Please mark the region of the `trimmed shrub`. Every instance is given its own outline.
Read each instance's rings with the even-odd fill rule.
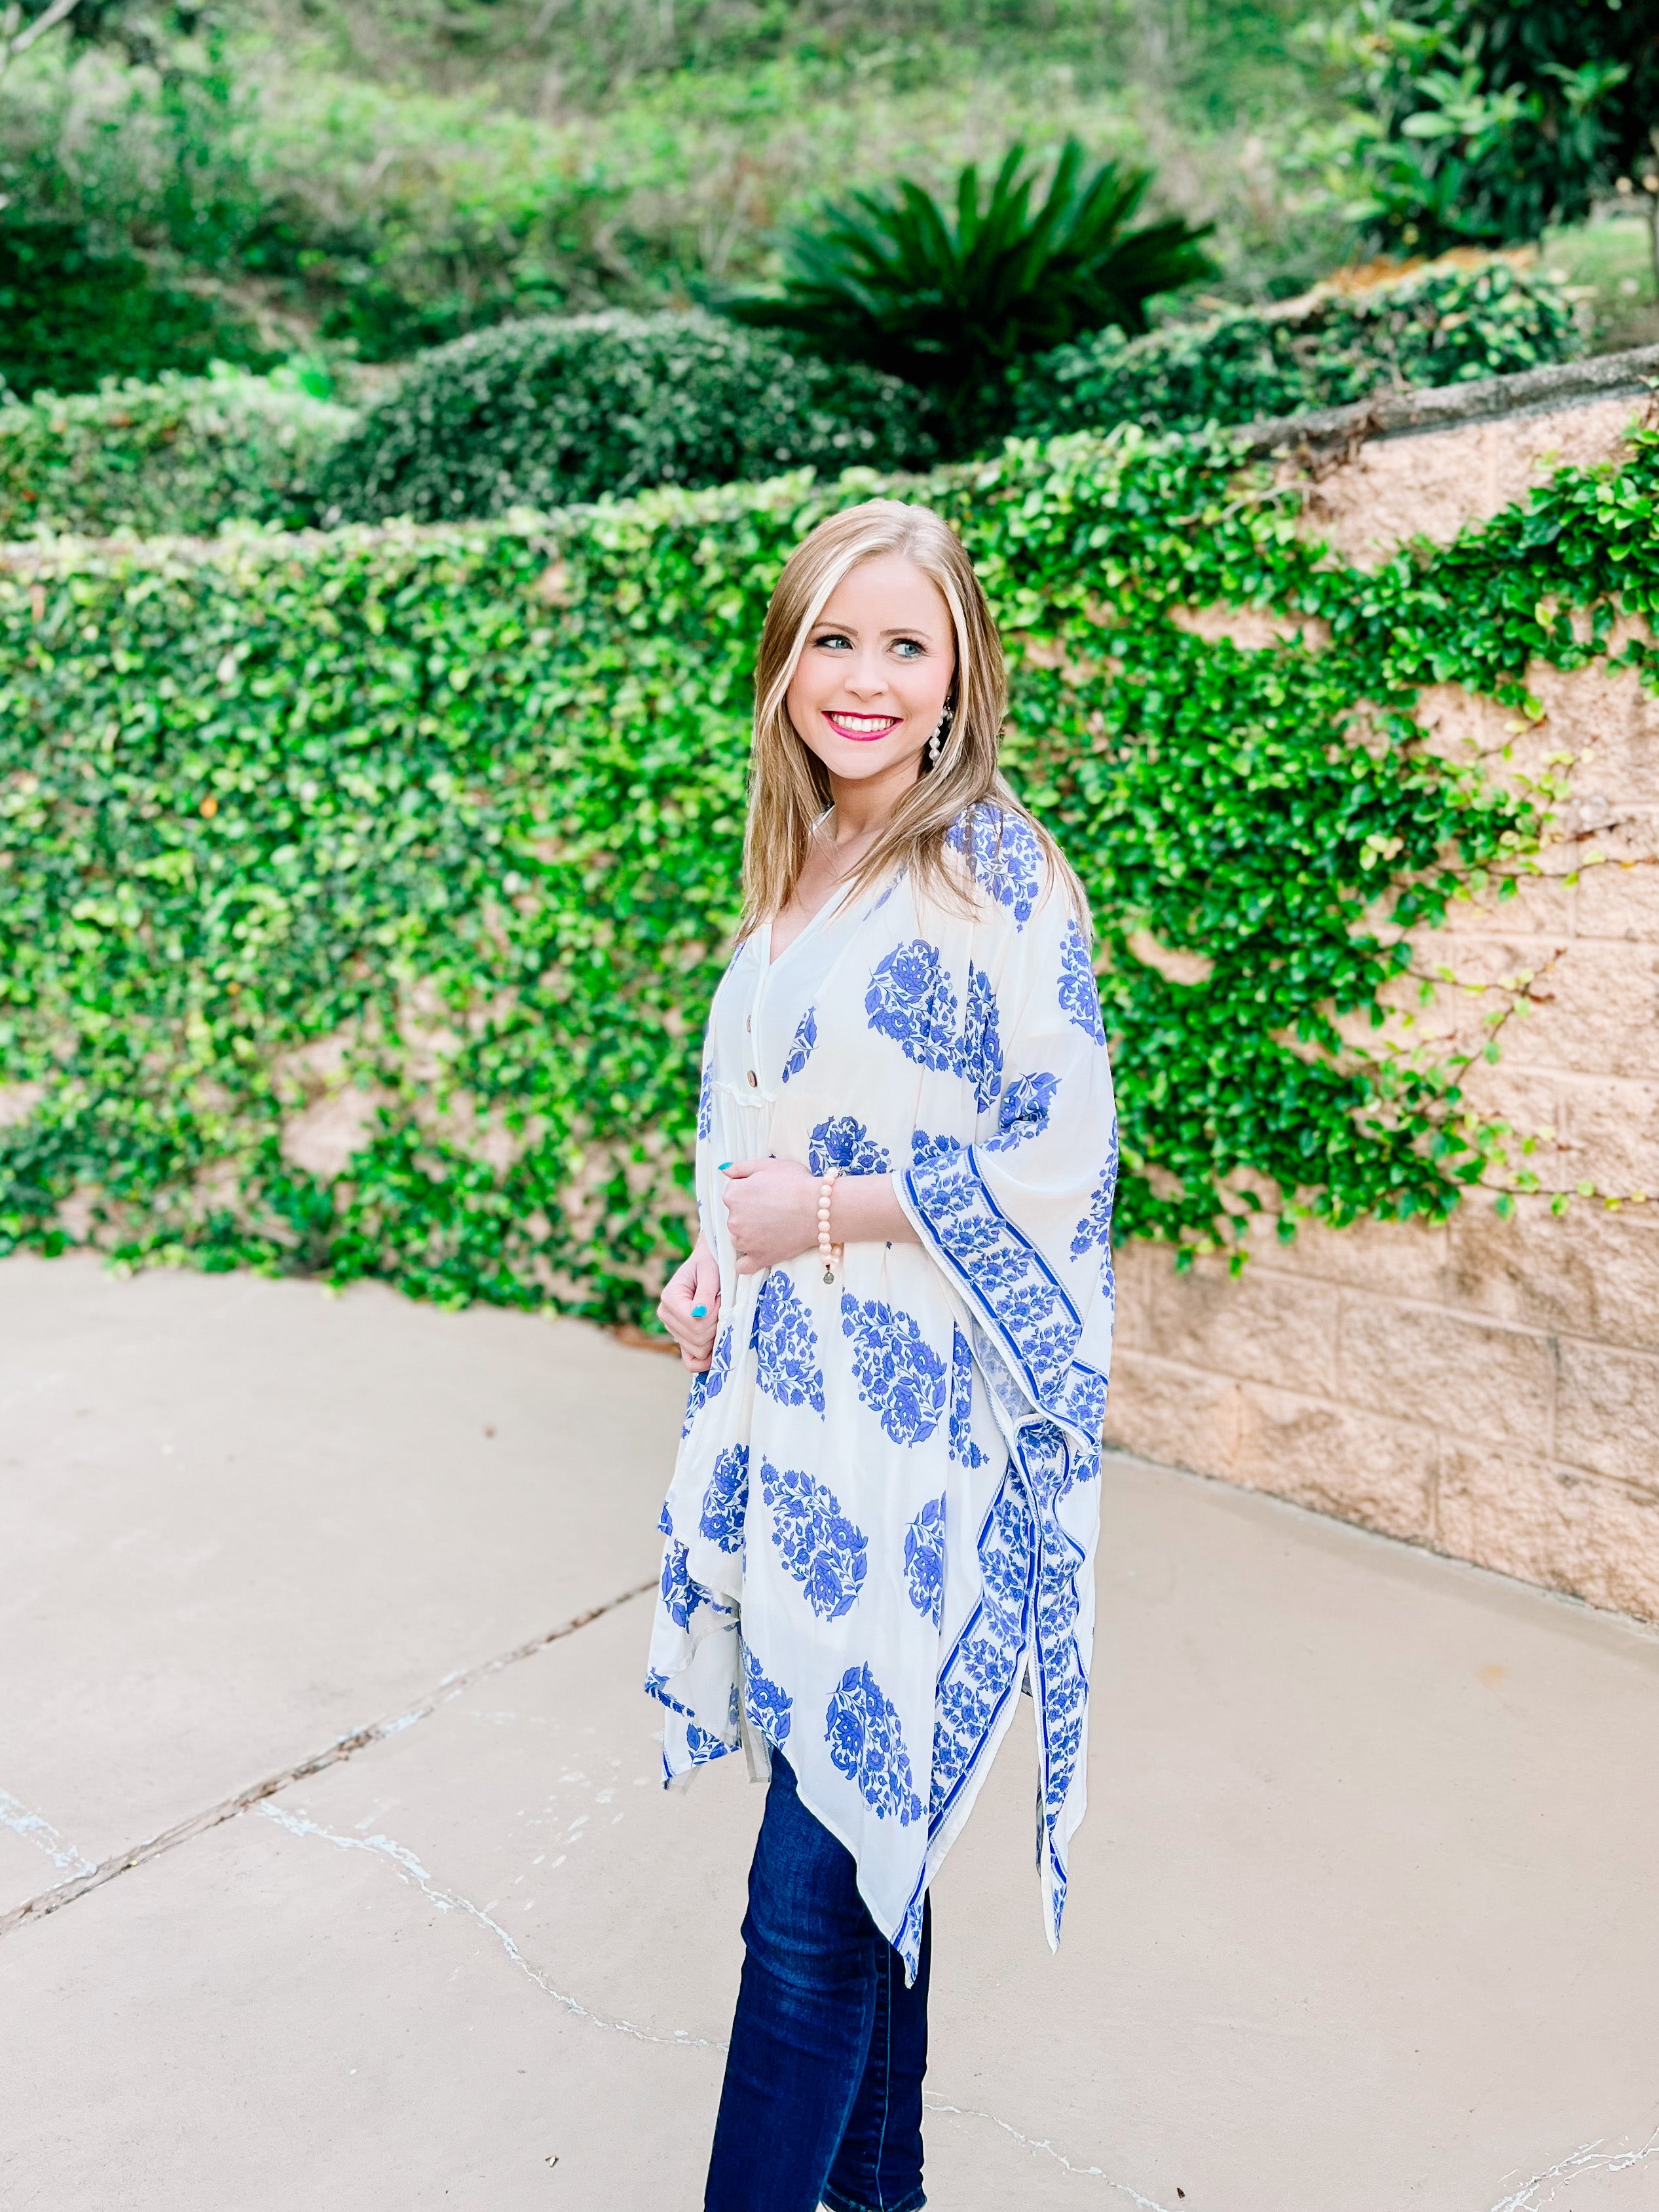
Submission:
[[[257,376],[222,368],[204,379],[167,374],[152,385],[132,381],[85,396],[38,395],[30,402],[0,405],[0,538],[16,538],[42,528],[88,534],[209,533],[232,519],[299,527],[316,520],[313,484],[321,459],[359,420],[356,412]]]
[[[1433,386],[1486,378],[1571,358],[1583,349],[1574,307],[1567,290],[1543,273],[1495,258],[1471,266],[1443,262],[1391,283],[1354,293],[1324,288],[1285,307],[1229,312],[1201,324],[1171,325],[1133,341],[1111,330],[1048,353],[1018,374],[1016,418],[1022,433],[1039,435],[1129,420],[1163,428],[1194,428],[1207,422],[1242,422],[1362,400],[1380,389]]]
[[[421,520],[489,517],[517,507],[549,509],[669,482],[691,486],[768,477],[803,465],[835,471],[855,463],[896,469],[925,465],[938,453],[924,398],[896,379],[867,368],[797,356],[776,334],[742,330],[704,313],[645,315],[611,311],[576,318],[536,318],[473,334],[422,357],[330,459],[319,489],[331,520],[372,520],[400,514]]]
[[[131,255],[100,255],[90,249],[84,225],[56,220],[0,222],[0,390],[27,397],[43,388],[60,392],[88,392],[110,376],[152,377],[165,370],[204,373],[215,357],[261,369],[280,358],[221,299],[161,284],[146,263]]]

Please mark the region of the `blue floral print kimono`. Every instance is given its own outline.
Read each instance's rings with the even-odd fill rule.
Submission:
[[[695,1379],[662,1526],[666,1542],[647,1687],[666,1707],[664,1761],[668,1779],[746,1746],[756,1774],[769,1771],[768,1745],[788,1757],[804,1803],[855,1857],[860,1895],[915,1976],[926,1887],[965,1820],[1024,1686],[1034,1698],[1041,1761],[1038,1852],[1049,1942],[1058,1942],[1070,1838],[1083,1814],[1100,1460],[1113,1312],[1109,1230],[1117,1156],[1112,1091],[1097,982],[1064,885],[1050,884],[1038,841],[1021,817],[986,805],[950,836],[978,883],[976,915],[921,899],[909,877],[822,910],[775,963],[765,927],[741,945],[713,1002],[704,1060],[696,1165],[699,1220],[720,1267],[719,1326],[711,1369]],[[851,1243],[831,1285],[815,1250],[759,1276],[738,1277],[715,1164],[769,1155],[854,1175],[887,1171],[921,1244]]]

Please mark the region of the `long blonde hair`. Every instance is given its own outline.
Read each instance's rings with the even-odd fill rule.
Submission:
[[[853,896],[905,866],[922,890],[959,908],[972,908],[975,839],[1000,838],[1002,815],[1018,816],[1036,834],[1051,875],[1066,887],[1085,931],[1089,915],[1082,887],[1051,838],[1016,798],[998,769],[999,744],[1007,702],[1003,650],[982,587],[959,538],[943,518],[927,507],[877,498],[841,511],[820,522],[790,556],[770,599],[759,649],[744,867],[744,935],[787,905],[806,860],[813,825],[832,800],[828,772],[793,729],[786,697],[808,637],[834,590],[855,565],[890,554],[904,556],[937,585],[951,611],[957,661],[949,696],[955,714],[937,766],[924,756],[918,780],[848,881]],[[959,821],[967,848],[962,866],[946,836]],[[994,830],[974,811],[987,803],[999,817]]]

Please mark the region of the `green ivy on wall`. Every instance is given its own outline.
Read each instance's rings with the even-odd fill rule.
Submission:
[[[386,1277],[415,1293],[640,1318],[684,1237],[700,1026],[735,920],[750,659],[769,589],[790,546],[823,512],[881,487],[864,476],[675,493],[520,522],[108,549],[59,543],[0,575],[0,1245],[95,1243],[118,1256]],[[1027,446],[894,487],[943,507],[967,538],[1015,653],[1008,767],[1076,861],[1093,896],[1124,1129],[1120,1233],[1206,1242],[1264,1190],[1338,1224],[1370,1213],[1443,1215],[1486,1164],[1491,1139],[1462,1113],[1455,1067],[1355,1052],[1335,1024],[1370,1007],[1407,957],[1393,931],[1525,866],[1540,812],[1425,752],[1410,710],[1422,685],[1453,681],[1522,706],[1528,660],[1577,665],[1602,647],[1613,607],[1651,608],[1659,441],[1644,437],[1624,471],[1568,471],[1483,530],[1360,574],[1298,534],[1296,495],[1218,436],[1150,438],[1132,430]],[[1255,651],[1203,640],[1171,617],[1214,605],[1271,610],[1316,630]],[[337,1172],[307,1170],[293,1127],[306,1114],[356,1112],[366,1139]],[[1143,936],[1211,963],[1203,981],[1170,981]]]

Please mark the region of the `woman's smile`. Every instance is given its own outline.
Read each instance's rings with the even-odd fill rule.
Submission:
[[[840,735],[857,742],[871,742],[886,736],[902,718],[895,714],[858,714],[839,709],[823,709],[824,719]]]

